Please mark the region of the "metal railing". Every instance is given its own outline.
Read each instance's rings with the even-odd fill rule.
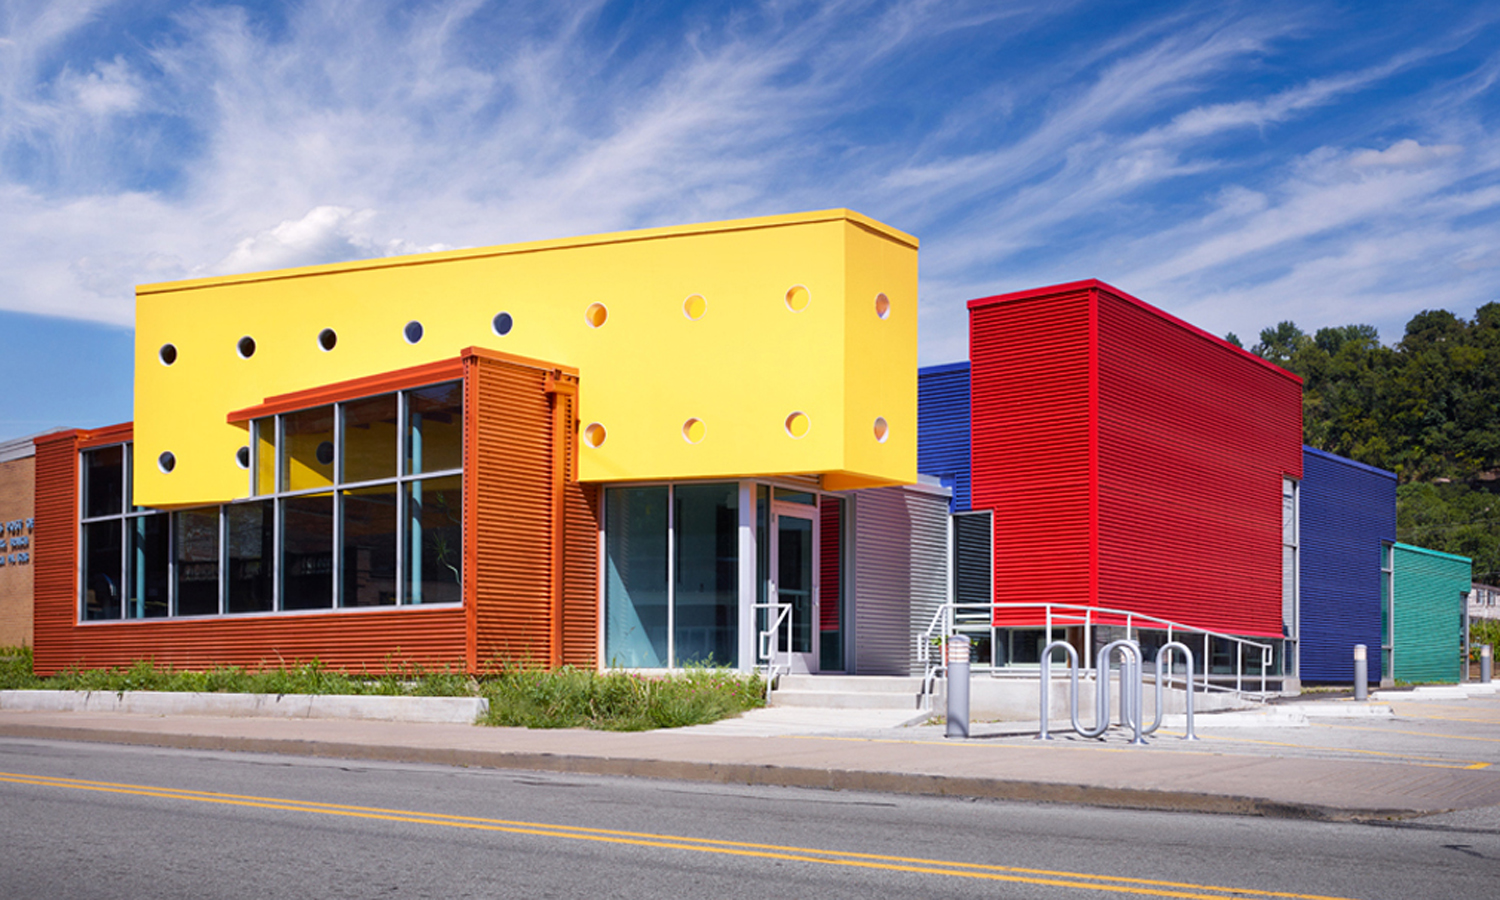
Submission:
[[[764,665],[766,688],[768,699],[782,666],[781,629],[786,628],[786,648],[791,649],[791,619],[792,605],[775,602],[754,604],[757,614],[765,611],[766,627],[757,633],[756,662]],[[791,666],[788,652],[785,668],[789,673]]]
[[[972,671],[987,671],[994,677],[1033,674],[1037,664],[996,664],[995,657],[1001,633],[1011,629],[1030,630],[1045,629],[1046,641],[1053,641],[1054,629],[1081,628],[1081,659],[1095,679],[1099,678],[1096,666],[1090,665],[1098,629],[1124,629],[1123,639],[1139,645],[1142,632],[1164,632],[1163,647],[1175,643],[1186,645],[1188,639],[1202,638],[1201,682],[1187,681],[1202,691],[1219,691],[1265,700],[1269,695],[1267,683],[1274,659],[1275,647],[1269,643],[1188,625],[1133,611],[1072,604],[1004,603],[947,603],[938,608],[926,630],[917,637],[917,658],[924,675],[924,696],[930,696],[937,677],[943,672],[948,640],[957,633],[989,636],[990,659],[986,662],[976,654],[971,658]],[[1227,672],[1212,673],[1213,641],[1224,641],[1232,647],[1233,661]],[[997,612],[1022,613],[1006,617],[1018,621],[995,625]],[[1247,672],[1247,663],[1257,666],[1258,672]],[[1257,690],[1246,690],[1247,679],[1253,687],[1258,680]]]

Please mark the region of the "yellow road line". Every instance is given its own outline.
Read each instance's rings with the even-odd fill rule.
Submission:
[[[557,838],[839,866],[1052,886],[1107,892],[1205,900],[1222,900],[1226,895],[1308,900],[1349,900],[1336,897],[1102,875],[754,843],[412,811],[75,779],[0,772],[0,782],[246,807]]]
[[[1500,743],[1500,738],[1494,738],[1409,731],[1344,725],[1338,725],[1330,723],[1312,723],[1321,727],[1345,730],[1371,731],[1389,734],[1398,734],[1414,736],[1496,743]]]

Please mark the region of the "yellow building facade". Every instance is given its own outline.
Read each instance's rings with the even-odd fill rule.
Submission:
[[[817,476],[827,491],[915,482],[916,478],[917,240],[847,209],[640,231],[144,286],[137,289],[134,502],[160,508],[227,502],[251,496],[247,424],[229,422],[230,413],[288,393],[456,357],[465,348],[480,347],[569,367],[579,372],[580,481],[597,483],[783,475]]]

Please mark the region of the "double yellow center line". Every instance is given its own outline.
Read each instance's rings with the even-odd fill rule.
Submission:
[[[1012,882],[1102,892],[1208,900],[1222,900],[1227,897],[1288,898],[1292,900],[1343,900],[1347,898],[1060,871],[754,843],[414,811],[222,793],[47,776],[0,772],[0,783],[6,783],[352,818],[714,854],[1004,882]]]

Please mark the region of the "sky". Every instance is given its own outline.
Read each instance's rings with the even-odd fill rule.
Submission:
[[[306,0],[298,2],[0,2],[0,441],[58,426],[94,427],[130,419],[135,284],[410,253],[840,207],[852,208],[920,238],[920,361],[929,365],[967,357],[967,299],[1096,277],[1215,334],[1236,333],[1250,346],[1261,329],[1291,319],[1304,329],[1370,323],[1392,344],[1419,310],[1443,308],[1468,319],[1500,290],[1500,0],[1492,2],[982,2],[679,3]]]

